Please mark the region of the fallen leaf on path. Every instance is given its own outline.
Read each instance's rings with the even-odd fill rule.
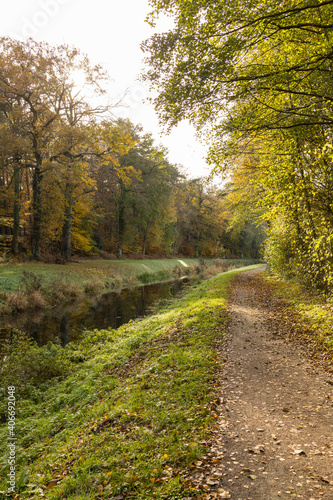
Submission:
[[[209,478],[207,481],[207,484],[210,485],[214,485],[218,484],[218,481],[214,480],[213,478]]]
[[[231,498],[231,494],[227,491],[220,488],[217,490],[217,494],[218,493],[220,498],[223,499],[229,499]]]

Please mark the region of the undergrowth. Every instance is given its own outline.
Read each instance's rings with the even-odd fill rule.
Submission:
[[[18,499],[46,497],[51,500],[126,498],[166,500],[196,497],[200,493],[182,480],[182,471],[204,454],[207,435],[215,416],[209,407],[214,397],[213,380],[216,361],[213,346],[216,339],[224,336],[226,317],[225,310],[230,282],[236,272],[229,272],[206,281],[188,290],[151,317],[124,325],[117,330],[106,330],[86,332],[80,344],[70,344],[60,352],[58,346],[40,348],[24,343],[27,360],[22,373],[12,365],[20,363],[15,345],[8,346],[6,366],[2,379],[2,399],[6,399],[7,384],[18,384],[16,426],[16,491]],[[0,461],[0,490],[6,491],[7,457],[5,452]],[[8,429],[4,423],[0,428],[0,440],[6,444]],[[35,358],[40,371],[33,364]]]
[[[291,310],[295,315],[295,326],[301,331],[307,333],[309,338],[312,342],[316,342],[323,347],[332,350],[333,357],[333,301],[332,297],[326,297],[322,294],[307,290],[300,284],[294,281],[282,279],[276,275],[265,273],[265,280],[270,283],[277,295],[287,301]]]

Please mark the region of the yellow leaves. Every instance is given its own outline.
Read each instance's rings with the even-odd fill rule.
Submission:
[[[72,243],[75,250],[80,252],[88,253],[92,250],[93,246],[90,237],[82,232],[75,228],[73,228],[72,233]]]
[[[136,169],[132,166],[128,166],[120,167],[119,165],[114,168],[114,170],[118,176],[125,185],[126,186],[130,186],[132,183],[134,179],[141,179],[142,174],[141,171],[140,171]]]
[[[120,126],[115,126],[113,122],[104,121],[99,127],[95,127],[95,129],[100,138],[98,145],[100,154],[104,151],[105,157],[111,160],[124,155],[128,153],[128,151],[136,146],[138,142],[132,138],[130,134],[123,131]]]

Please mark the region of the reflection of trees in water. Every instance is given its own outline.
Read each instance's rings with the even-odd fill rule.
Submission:
[[[115,324],[115,328],[117,328],[123,324],[122,319],[123,314],[122,313],[122,294],[120,293],[118,294],[117,292],[116,297],[116,311]]]
[[[183,282],[177,282],[149,285],[131,290],[124,290],[118,294],[114,292],[105,294],[94,304],[86,302],[52,310],[26,312],[11,318],[9,322],[3,320],[0,332],[6,330],[6,337],[8,338],[11,328],[16,328],[26,332],[41,346],[49,341],[60,342],[63,347],[69,342],[79,340],[84,329],[88,330],[110,328],[116,328],[133,319],[152,313],[152,308],[159,300],[167,299],[177,294],[183,286]]]
[[[60,325],[60,338],[61,344],[63,347],[69,343],[69,314],[68,312],[61,318]]]
[[[146,310],[145,303],[145,287],[142,287],[141,290],[141,294],[142,306],[142,310],[144,311]]]
[[[34,323],[33,322],[29,330],[29,333],[35,342],[39,344],[40,343],[39,326],[38,324]]]
[[[43,330],[41,326],[44,320],[45,314],[41,311],[32,311],[31,314],[27,313],[27,318],[24,325],[22,321],[22,330],[28,333],[37,344],[45,343],[45,341],[41,334]],[[21,330],[20,326],[17,327]]]

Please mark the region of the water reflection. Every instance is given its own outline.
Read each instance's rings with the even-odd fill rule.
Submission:
[[[70,332],[69,325],[69,314],[67,311],[61,319],[60,324],[60,337],[61,345],[64,346],[69,343],[69,330]]]
[[[115,329],[133,319],[146,315],[157,300],[170,297],[178,293],[184,287],[184,281],[175,281],[168,283],[149,285],[131,290],[124,290],[118,294],[114,292],[105,294],[93,303],[88,301],[78,304],[67,305],[63,307],[59,307],[44,311],[32,311],[1,319],[0,328],[0,337],[10,339],[13,329],[17,328],[28,333],[41,346],[49,341],[59,343],[64,347],[68,342],[79,340],[84,330],[101,329],[111,327]]]

